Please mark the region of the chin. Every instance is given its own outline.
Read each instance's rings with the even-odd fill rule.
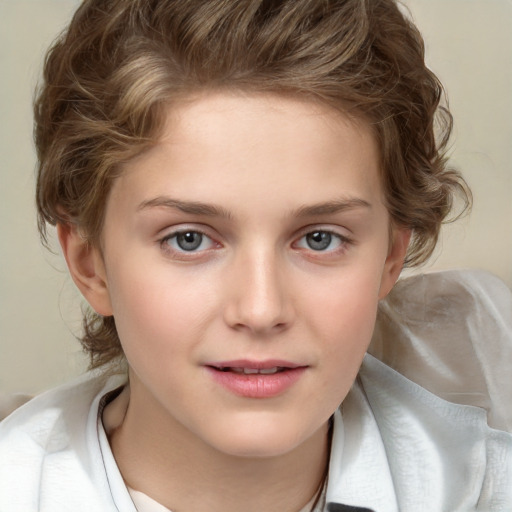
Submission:
[[[256,459],[279,457],[291,452],[296,448],[298,443],[294,443],[282,437],[276,439],[276,436],[266,437],[260,435],[252,438],[237,439],[231,439],[225,443],[217,443],[216,448],[227,455],[234,457]]]
[[[253,419],[252,420],[231,424],[225,428],[219,429],[211,439],[210,444],[219,451],[231,456],[245,458],[269,458],[282,456],[293,451],[313,436],[315,429],[300,427],[296,422],[273,419],[272,421]],[[317,431],[322,426],[318,426]]]

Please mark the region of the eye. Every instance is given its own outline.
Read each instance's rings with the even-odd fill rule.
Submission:
[[[191,230],[183,230],[185,231],[176,232],[165,237],[161,242],[162,246],[166,249],[170,249],[177,252],[196,252],[206,250],[212,248],[215,244],[213,240],[202,232]]]
[[[344,237],[331,231],[321,230],[317,230],[307,233],[301,237],[295,245],[300,248],[307,249],[317,252],[328,252],[333,251],[343,246],[343,245],[349,241]]]

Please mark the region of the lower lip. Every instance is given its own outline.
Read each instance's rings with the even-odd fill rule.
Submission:
[[[217,370],[211,367],[206,367],[215,381],[236,395],[248,398],[269,398],[277,396],[285,392],[298,381],[306,369],[306,367],[301,367],[290,369],[272,374],[252,374],[248,375],[231,372],[226,372]]]

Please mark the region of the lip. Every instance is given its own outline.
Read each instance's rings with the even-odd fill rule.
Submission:
[[[282,394],[294,385],[301,377],[308,367],[288,361],[274,359],[262,361],[237,360],[207,363],[205,367],[215,382],[219,384],[230,392],[242,397],[258,399],[269,398],[275,397]],[[255,370],[270,370],[274,368],[280,369],[275,373],[266,374],[258,373],[252,374],[236,373],[232,371],[222,371],[226,368],[231,368]]]

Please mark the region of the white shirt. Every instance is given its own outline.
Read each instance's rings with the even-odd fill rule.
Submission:
[[[367,355],[352,389],[343,403],[343,412],[336,411],[326,494],[327,510],[336,510],[335,503],[382,512],[512,512],[512,434],[506,432],[512,430],[512,294],[504,284],[489,274],[477,271],[451,271],[413,277],[400,281],[382,306],[371,350],[377,358]],[[73,382],[37,397],[0,423],[0,512],[81,512],[100,511],[137,512],[113,457],[101,419],[102,404],[110,392],[126,383],[126,375],[107,376],[93,371]],[[489,428],[487,420],[497,429]]]
[[[326,498],[327,502],[363,507],[379,512],[454,512],[461,511],[510,512],[512,508],[512,435],[487,427],[485,410],[449,403],[423,389],[371,356],[366,355],[357,381],[343,404],[343,413],[336,411]],[[76,381],[39,396],[16,411],[0,424],[0,512],[72,512],[108,511],[137,512],[114,459],[100,418],[101,402],[107,394],[125,383],[125,375],[107,377],[93,372]]]

